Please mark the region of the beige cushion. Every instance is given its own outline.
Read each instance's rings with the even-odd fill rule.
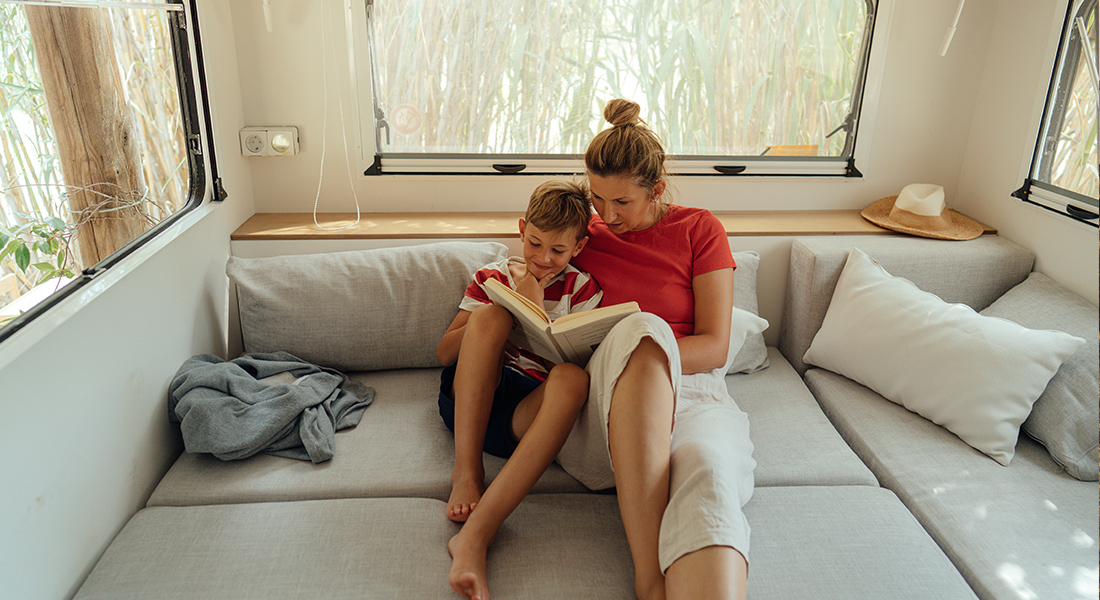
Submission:
[[[336,253],[246,259],[232,256],[227,263],[227,274],[236,285],[243,341],[246,353],[284,351],[308,362],[345,371],[357,371],[438,366],[435,349],[444,331],[457,313],[462,294],[477,269],[506,256],[506,247],[500,243],[447,242],[422,245]]]
[[[1034,403],[1063,362],[1086,342],[1063,332],[1031,330],[1007,320],[982,316],[966,305],[949,304],[904,279],[892,276],[858,248],[852,250],[838,281],[820,330],[804,356],[805,361],[848,377],[955,433],[970,445],[1007,466],[1012,458],[1020,426]]]
[[[1022,429],[1048,449],[1055,461],[1064,466],[1069,474],[1084,481],[1097,481],[1100,461],[1098,457],[1098,435],[1100,384],[1100,343],[1098,339],[1098,308],[1041,273],[1032,273],[1027,280],[1011,290],[983,311],[984,315],[1004,318],[1029,328],[1059,330],[1084,338],[1087,343],[1062,365],[1035,404]]]

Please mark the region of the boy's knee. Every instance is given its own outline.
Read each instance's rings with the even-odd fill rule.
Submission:
[[[586,397],[589,384],[589,375],[583,368],[571,363],[561,363],[553,367],[548,374],[548,383],[552,380],[555,384],[566,386],[570,389],[582,394]]]
[[[481,328],[494,327],[498,328],[505,327],[510,329],[512,322],[512,316],[507,310],[499,306],[493,304],[489,304],[477,308],[472,313],[467,324],[474,324],[475,328]]]
[[[550,372],[550,376],[570,382],[581,382],[586,386],[588,383],[589,375],[585,370],[577,365],[570,363],[562,363],[553,366]]]

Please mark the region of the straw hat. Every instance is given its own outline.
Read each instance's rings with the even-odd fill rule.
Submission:
[[[924,237],[949,240],[968,240],[981,236],[985,227],[976,221],[945,207],[944,194],[942,186],[931,184],[911,184],[904,187],[898,195],[880,199],[860,212],[865,219],[882,227],[901,232]]]

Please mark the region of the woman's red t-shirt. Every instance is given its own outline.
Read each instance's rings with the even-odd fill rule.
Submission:
[[[583,250],[571,263],[592,275],[605,292],[601,305],[606,306],[636,300],[643,311],[656,314],[668,322],[677,338],[693,334],[695,298],[691,282],[695,276],[725,268],[736,268],[724,227],[713,214],[703,209],[670,205],[665,217],[648,229],[620,234],[612,233],[598,214],[594,214],[588,228],[589,241]]]

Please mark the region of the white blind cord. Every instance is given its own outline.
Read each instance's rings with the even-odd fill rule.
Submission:
[[[321,2],[322,65],[323,85],[323,113],[321,147],[320,172],[318,178],[318,184],[313,211],[314,224],[320,229],[327,231],[338,231],[356,226],[360,221],[361,214],[359,202],[355,189],[348,149],[346,130],[342,105],[342,99],[337,92],[341,130],[343,137],[344,154],[346,162],[349,184],[355,201],[356,211],[356,219],[354,223],[340,227],[329,228],[320,225],[317,218],[317,213],[323,180],[324,166],[327,144],[328,87],[327,82],[327,47],[325,43],[327,18],[325,8],[327,2]],[[331,43],[334,63],[337,56],[334,39]]]

